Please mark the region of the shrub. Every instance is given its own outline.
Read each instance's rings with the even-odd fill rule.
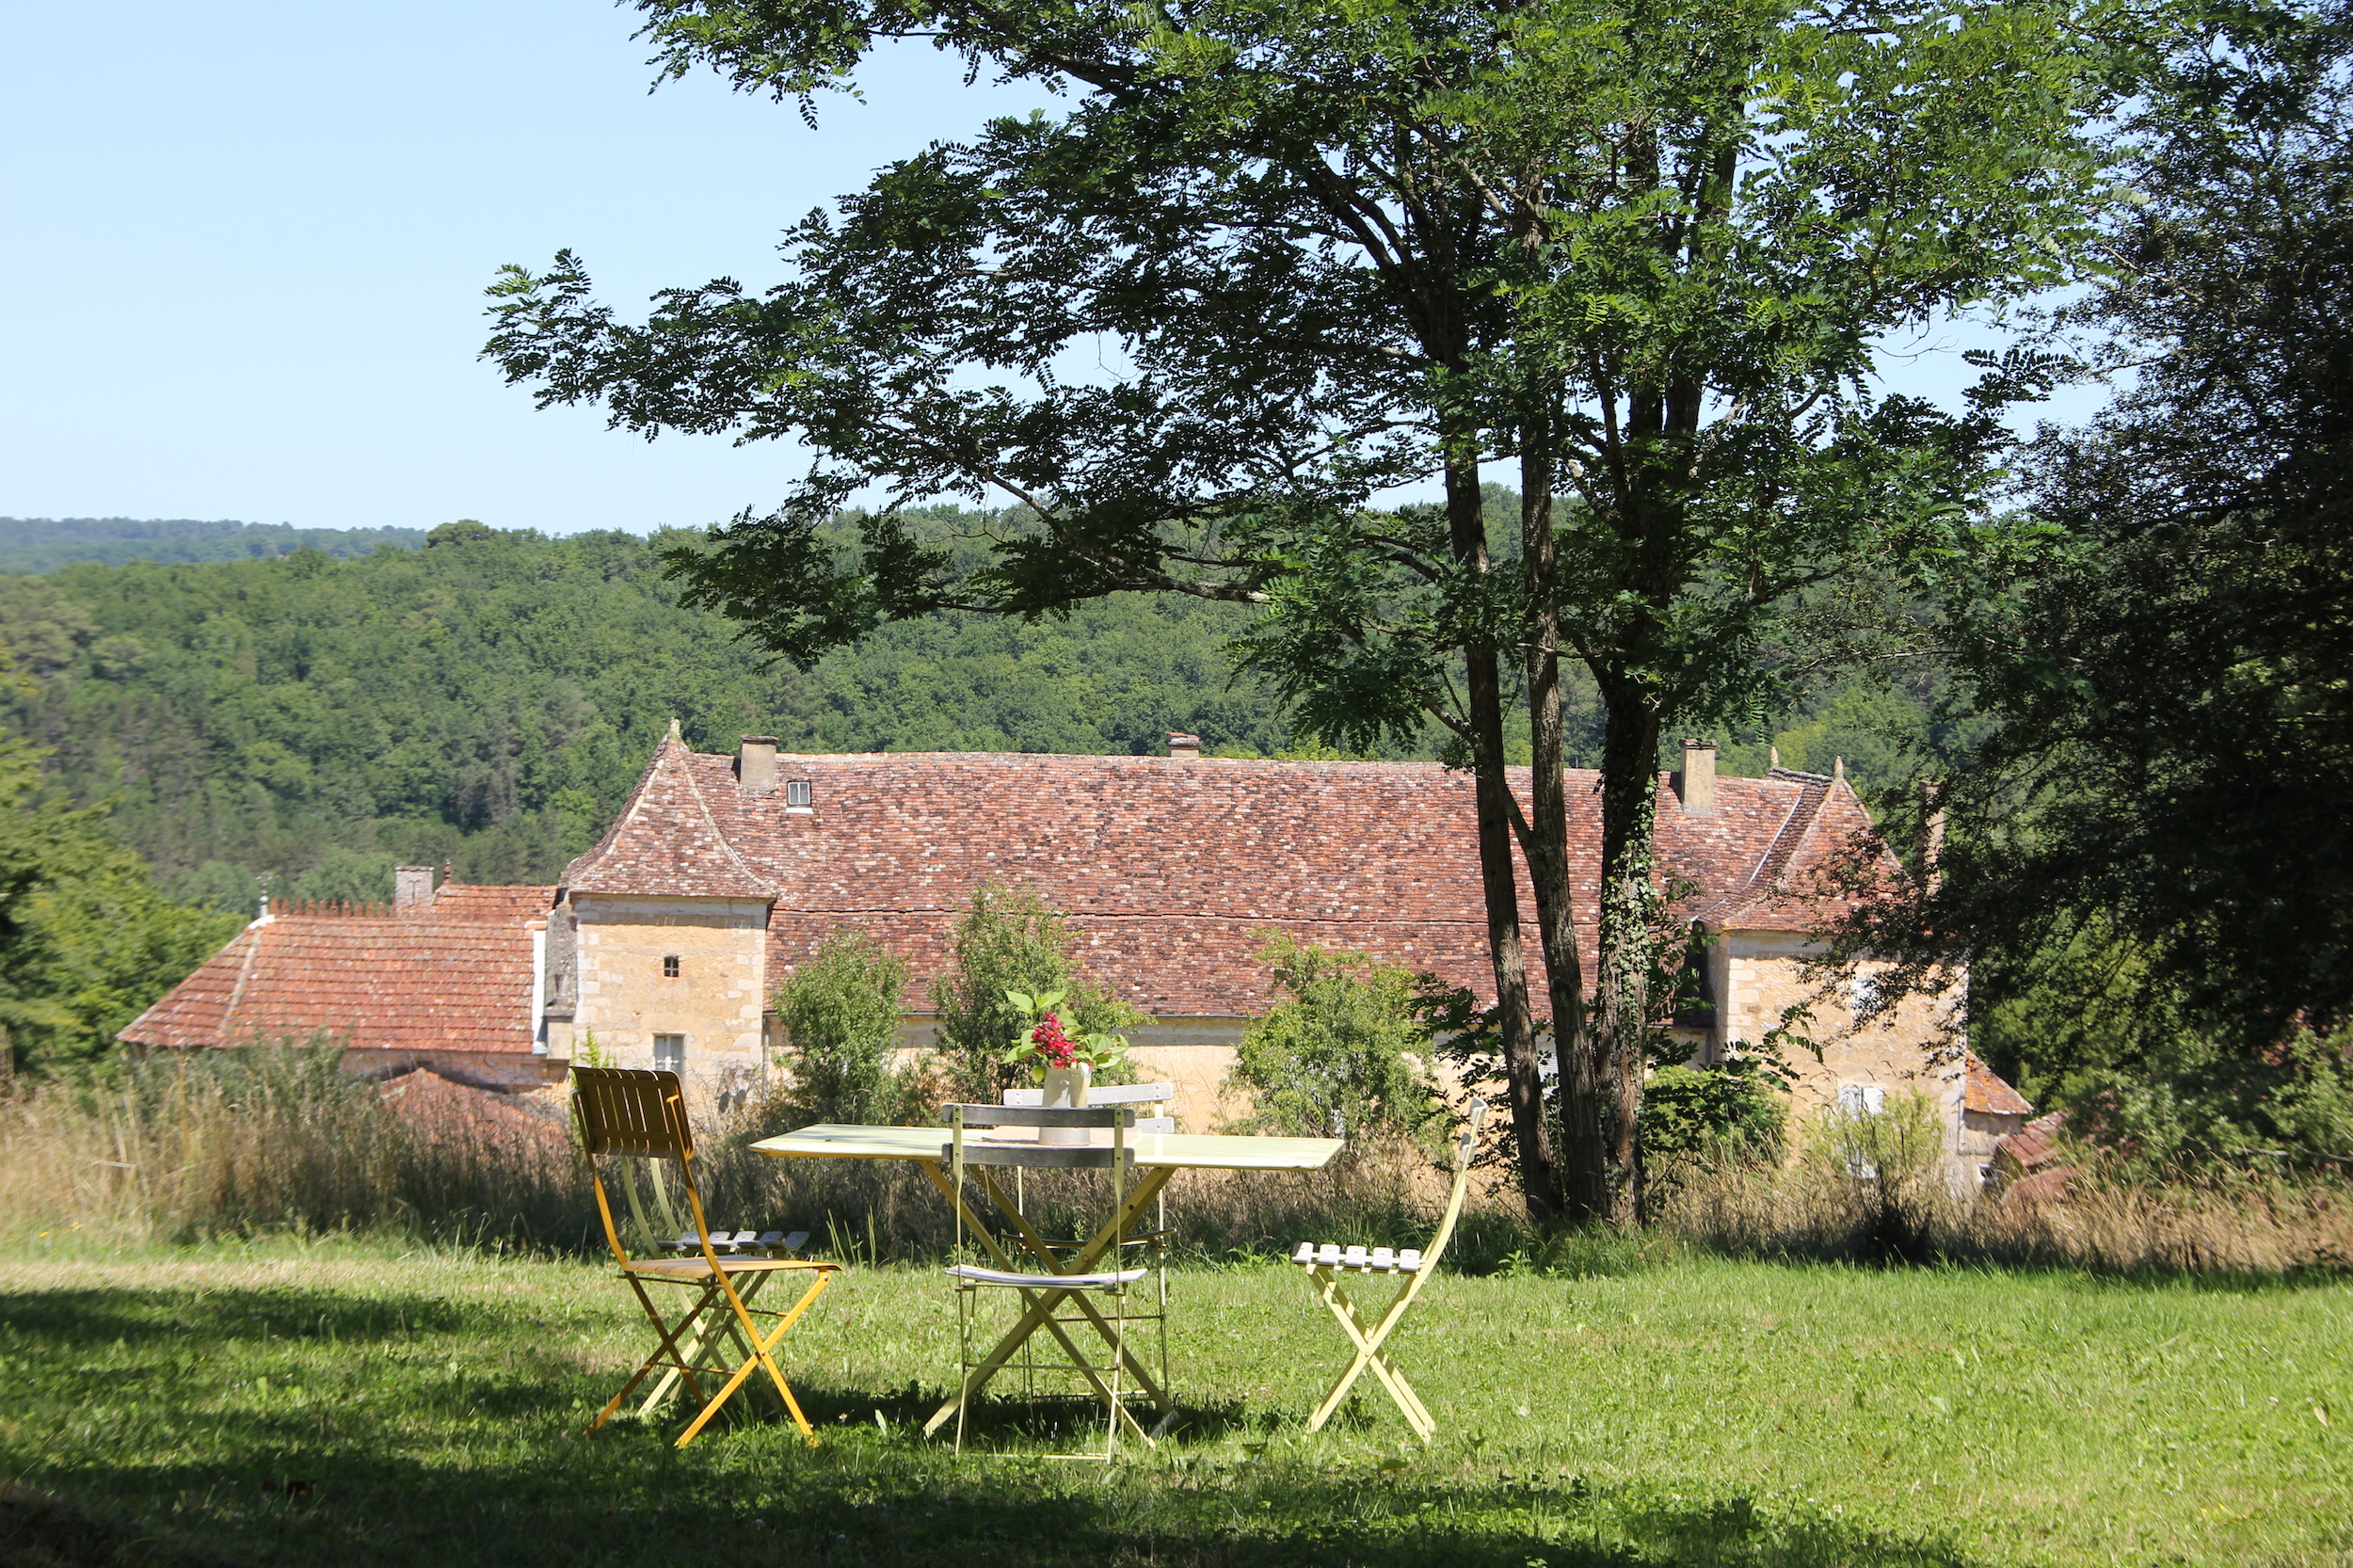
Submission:
[[[994,1101],[1000,1091],[1024,1080],[1022,1070],[1000,1061],[1007,1043],[1023,1022],[1024,1014],[1008,1000],[1008,993],[1063,992],[1067,1017],[1083,1032],[1108,1034],[1129,1032],[1149,1020],[1080,970],[1065,917],[1038,892],[988,879],[978,886],[952,937],[952,971],[932,979],[929,989],[938,1015],[937,1040],[950,1090],[974,1102]],[[1129,1072],[1101,1074],[1100,1081],[1127,1081]]]
[[[1643,1156],[1656,1168],[1678,1161],[1770,1158],[1780,1151],[1786,1123],[1786,1096],[1773,1072],[1754,1057],[1736,1057],[1708,1066],[1671,1065],[1656,1069],[1645,1083],[1639,1115]]]
[[[1368,954],[1303,944],[1281,933],[1270,933],[1257,955],[1288,998],[1248,1026],[1227,1081],[1250,1094],[1255,1111],[1239,1128],[1292,1136],[1329,1136],[1337,1127],[1352,1137],[1421,1133],[1434,1117],[1427,1031],[1417,1015],[1416,976],[1402,968],[1377,965]]]
[[[794,1112],[810,1121],[883,1124],[898,1121],[904,1111],[904,1085],[891,1064],[909,973],[907,965],[862,930],[839,926],[776,995],[776,1007],[789,1037],[784,1052],[792,1082],[787,1097]]]

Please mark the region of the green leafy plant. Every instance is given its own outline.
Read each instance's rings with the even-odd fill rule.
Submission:
[[[1040,1084],[1048,1069],[1085,1065],[1098,1076],[1126,1063],[1129,1042],[1121,1034],[1080,1029],[1075,1034],[1060,1012],[1065,1001],[1065,992],[1054,991],[1034,996],[1010,988],[1005,995],[1008,1004],[1019,1012],[1022,1021],[1000,1061],[1008,1065],[1026,1066]]]
[[[951,938],[953,968],[930,982],[930,992],[938,1012],[937,1040],[950,1089],[963,1098],[986,1101],[1016,1081],[1016,1068],[1003,1058],[1007,1042],[1026,1016],[1010,999],[1015,994],[1060,993],[1065,1029],[1074,1022],[1081,1033],[1122,1033],[1143,1025],[1145,1016],[1080,972],[1068,926],[1063,914],[1033,888],[1016,888],[992,878],[978,885]],[[1115,1064],[1110,1073],[1124,1071],[1124,1064]]]
[[[864,930],[838,926],[776,994],[776,1007],[788,1033],[782,1055],[792,1080],[788,1096],[796,1112],[814,1121],[887,1125],[899,1119],[904,1108],[904,1085],[891,1064],[908,978],[908,965]]]
[[[1431,1081],[1428,1032],[1416,1011],[1417,977],[1401,968],[1379,965],[1369,954],[1301,943],[1284,933],[1269,933],[1257,955],[1287,998],[1249,1025],[1226,1081],[1250,1095],[1254,1111],[1236,1125],[1241,1129],[1297,1136],[1401,1134],[1419,1136],[1438,1114]]]
[[[1787,1118],[1786,1070],[1774,1056],[1742,1054],[1705,1066],[1675,1064],[1654,1069],[1644,1090],[1640,1128],[1644,1158],[1653,1162],[1676,1159],[1768,1158],[1780,1151]]]

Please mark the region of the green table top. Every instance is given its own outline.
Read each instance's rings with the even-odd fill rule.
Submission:
[[[1322,1168],[1345,1144],[1337,1139],[1141,1133],[1129,1136],[1138,1165],[1194,1169],[1257,1170],[1314,1170]],[[752,1144],[754,1152],[778,1158],[805,1158],[937,1160],[952,1135],[947,1128],[888,1127],[842,1124],[818,1124]]]

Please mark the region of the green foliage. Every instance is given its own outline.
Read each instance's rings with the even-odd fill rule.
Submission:
[[[892,1063],[909,975],[907,965],[861,929],[837,926],[812,956],[798,967],[774,998],[788,1036],[783,1055],[792,1081],[789,1092],[796,1115],[812,1122],[895,1125],[908,1110],[903,1082]]]
[[[1013,998],[1060,992],[1067,999],[1069,1016],[1083,1033],[1112,1035],[1133,1030],[1148,1020],[1078,967],[1073,937],[1063,914],[1033,888],[1010,887],[993,877],[977,887],[950,940],[954,968],[931,981],[929,990],[938,1018],[936,1041],[953,1092],[971,1103],[989,1103],[1022,1076],[1006,1059],[1007,1043],[1031,1016]],[[1103,1076],[1102,1081],[1123,1081],[1127,1068],[1123,1060]]]
[[[2178,1032],[2125,1067],[2106,1064],[2079,1067],[2050,1084],[2046,1097],[2073,1112],[2070,1129],[2092,1140],[2129,1174],[2160,1176],[2178,1167],[2219,1163],[2258,1172],[2353,1169],[2353,1028],[2324,1036],[2299,1028],[2265,1057],[2254,1060],[2189,1031]]]
[[[776,733],[788,750],[824,752],[906,749],[1157,753],[1171,728],[1272,753],[1291,738],[1266,693],[1228,678],[1221,647],[1247,611],[1172,597],[1086,608],[1067,620],[1021,625],[954,614],[893,628],[813,671],[768,667],[725,617],[682,608],[655,568],[655,552],[684,537],[594,533],[561,538],[469,531],[465,543],[338,560],[317,553],[197,566],[71,567],[50,578],[0,577],[0,638],[17,648],[34,688],[0,695],[0,719],[51,749],[50,772],[78,803],[117,797],[117,826],[182,899],[250,914],[263,873],[281,897],[389,898],[389,864],[453,864],[460,881],[552,881],[610,822],[674,714],[697,748],[729,751],[742,732]]]
[[[1963,953],[1971,964],[1972,1025],[1990,1062],[2025,1081],[2146,1096],[2152,1146],[2213,1150],[2309,1140],[2254,1128],[2245,1106],[2299,1028],[2333,1031],[2353,1016],[2353,828],[2336,785],[2353,767],[2353,336],[2332,280],[2353,268],[2353,20],[2340,4],[2268,4],[2194,10],[2142,37],[2137,91],[2116,131],[2135,202],[2112,216],[2113,276],[2067,313],[2070,327],[2105,338],[2105,364],[2122,373],[2115,402],[2082,430],[2046,433],[2028,464],[2028,499],[2073,541],[1959,646],[1957,664],[1984,728],[1950,760],[1944,888],[1861,939],[1880,952],[1905,952],[1907,979]]]
[[[1008,990],[1005,1000],[1020,1015],[1012,1038],[999,1061],[1003,1064],[1027,1069],[1042,1084],[1049,1065],[1087,1065],[1099,1080],[1126,1064],[1128,1042],[1120,1034],[1070,1029],[1060,1014],[1067,1000],[1064,991],[1050,991],[1033,996],[1018,990]],[[1057,1063],[1048,1037],[1060,1039],[1067,1048],[1066,1061]]]
[[[1645,1084],[1639,1128],[1644,1158],[1655,1162],[1685,1159],[1700,1160],[1772,1158],[1780,1150],[1787,1116],[1787,1088],[1769,1062],[1754,1055],[1738,1055],[1707,1066],[1670,1065],[1654,1069]]]
[[[40,573],[79,563],[120,565],[134,560],[177,563],[244,560],[286,555],[302,549],[318,550],[338,557],[366,555],[380,548],[415,549],[424,541],[423,531],[404,528],[351,529],[307,528],[231,521],[164,520],[119,519],[0,519],[0,573]]]
[[[104,808],[72,809],[43,789],[39,752],[20,740],[0,736],[0,1023],[7,1031],[6,1048],[49,1067],[87,1062],[111,1044],[114,1034],[203,960],[237,929],[237,919],[186,907],[164,897],[139,857],[114,837]]]
[[[1286,934],[1272,931],[1256,955],[1287,998],[1247,1027],[1228,1076],[1229,1084],[1247,1092],[1253,1110],[1239,1128],[1288,1136],[1419,1137],[1437,1114],[1428,1056],[1429,1035],[1416,1011],[1417,977],[1403,968],[1376,964],[1369,954],[1302,943]]]
[[[1892,1200],[1933,1180],[1943,1147],[1943,1119],[1927,1095],[1915,1091],[1888,1095],[1878,1111],[1833,1104],[1820,1109],[1801,1122],[1797,1148],[1801,1167],[1819,1182],[1855,1181],[1874,1184]]]

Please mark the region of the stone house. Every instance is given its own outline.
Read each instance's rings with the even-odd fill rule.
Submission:
[[[1264,761],[1203,758],[1190,736],[1174,736],[1167,758],[970,754],[780,755],[772,738],[747,736],[736,755],[692,752],[672,727],[610,830],[551,888],[414,889],[382,913],[282,913],[258,921],[122,1034],[153,1045],[228,1045],[325,1030],[346,1035],[355,1065],[383,1070],[399,1057],[484,1087],[557,1079],[577,1052],[626,1066],[673,1065],[712,1092],[746,1087],[776,1067],[772,995],[838,926],[861,926],[907,959],[919,983],[948,968],[952,927],[984,877],[1035,888],[1067,914],[1085,968],[1155,1020],[1134,1041],[1139,1070],[1175,1082],[1181,1124],[1207,1128],[1220,1117],[1221,1083],[1246,1022],[1276,1000],[1252,955],[1268,929],[1374,955],[1491,996],[1470,778],[1431,763]],[[1947,1000],[1913,998],[1867,1019],[1871,966],[1834,996],[1803,972],[1815,928],[1840,907],[1831,876],[1871,823],[1846,779],[1777,769],[1761,778],[1716,776],[1712,745],[1688,742],[1684,768],[1658,779],[1659,875],[1698,888],[1677,909],[1703,933],[1705,1012],[1676,1022],[1702,1061],[1763,1038],[1793,1005],[1809,1002],[1821,1059],[1794,1051],[1801,1115],[1860,1085],[1928,1095],[1945,1121],[1955,1178],[1962,1173],[1965,1071],[1943,1027]],[[1580,912],[1590,917],[1600,865],[1596,774],[1571,774],[1572,881]],[[915,1012],[902,1029],[908,1047],[928,1041],[935,1018]],[[1877,875],[1902,877],[1894,858],[1875,849]],[[1589,966],[1596,933],[1579,928]]]

